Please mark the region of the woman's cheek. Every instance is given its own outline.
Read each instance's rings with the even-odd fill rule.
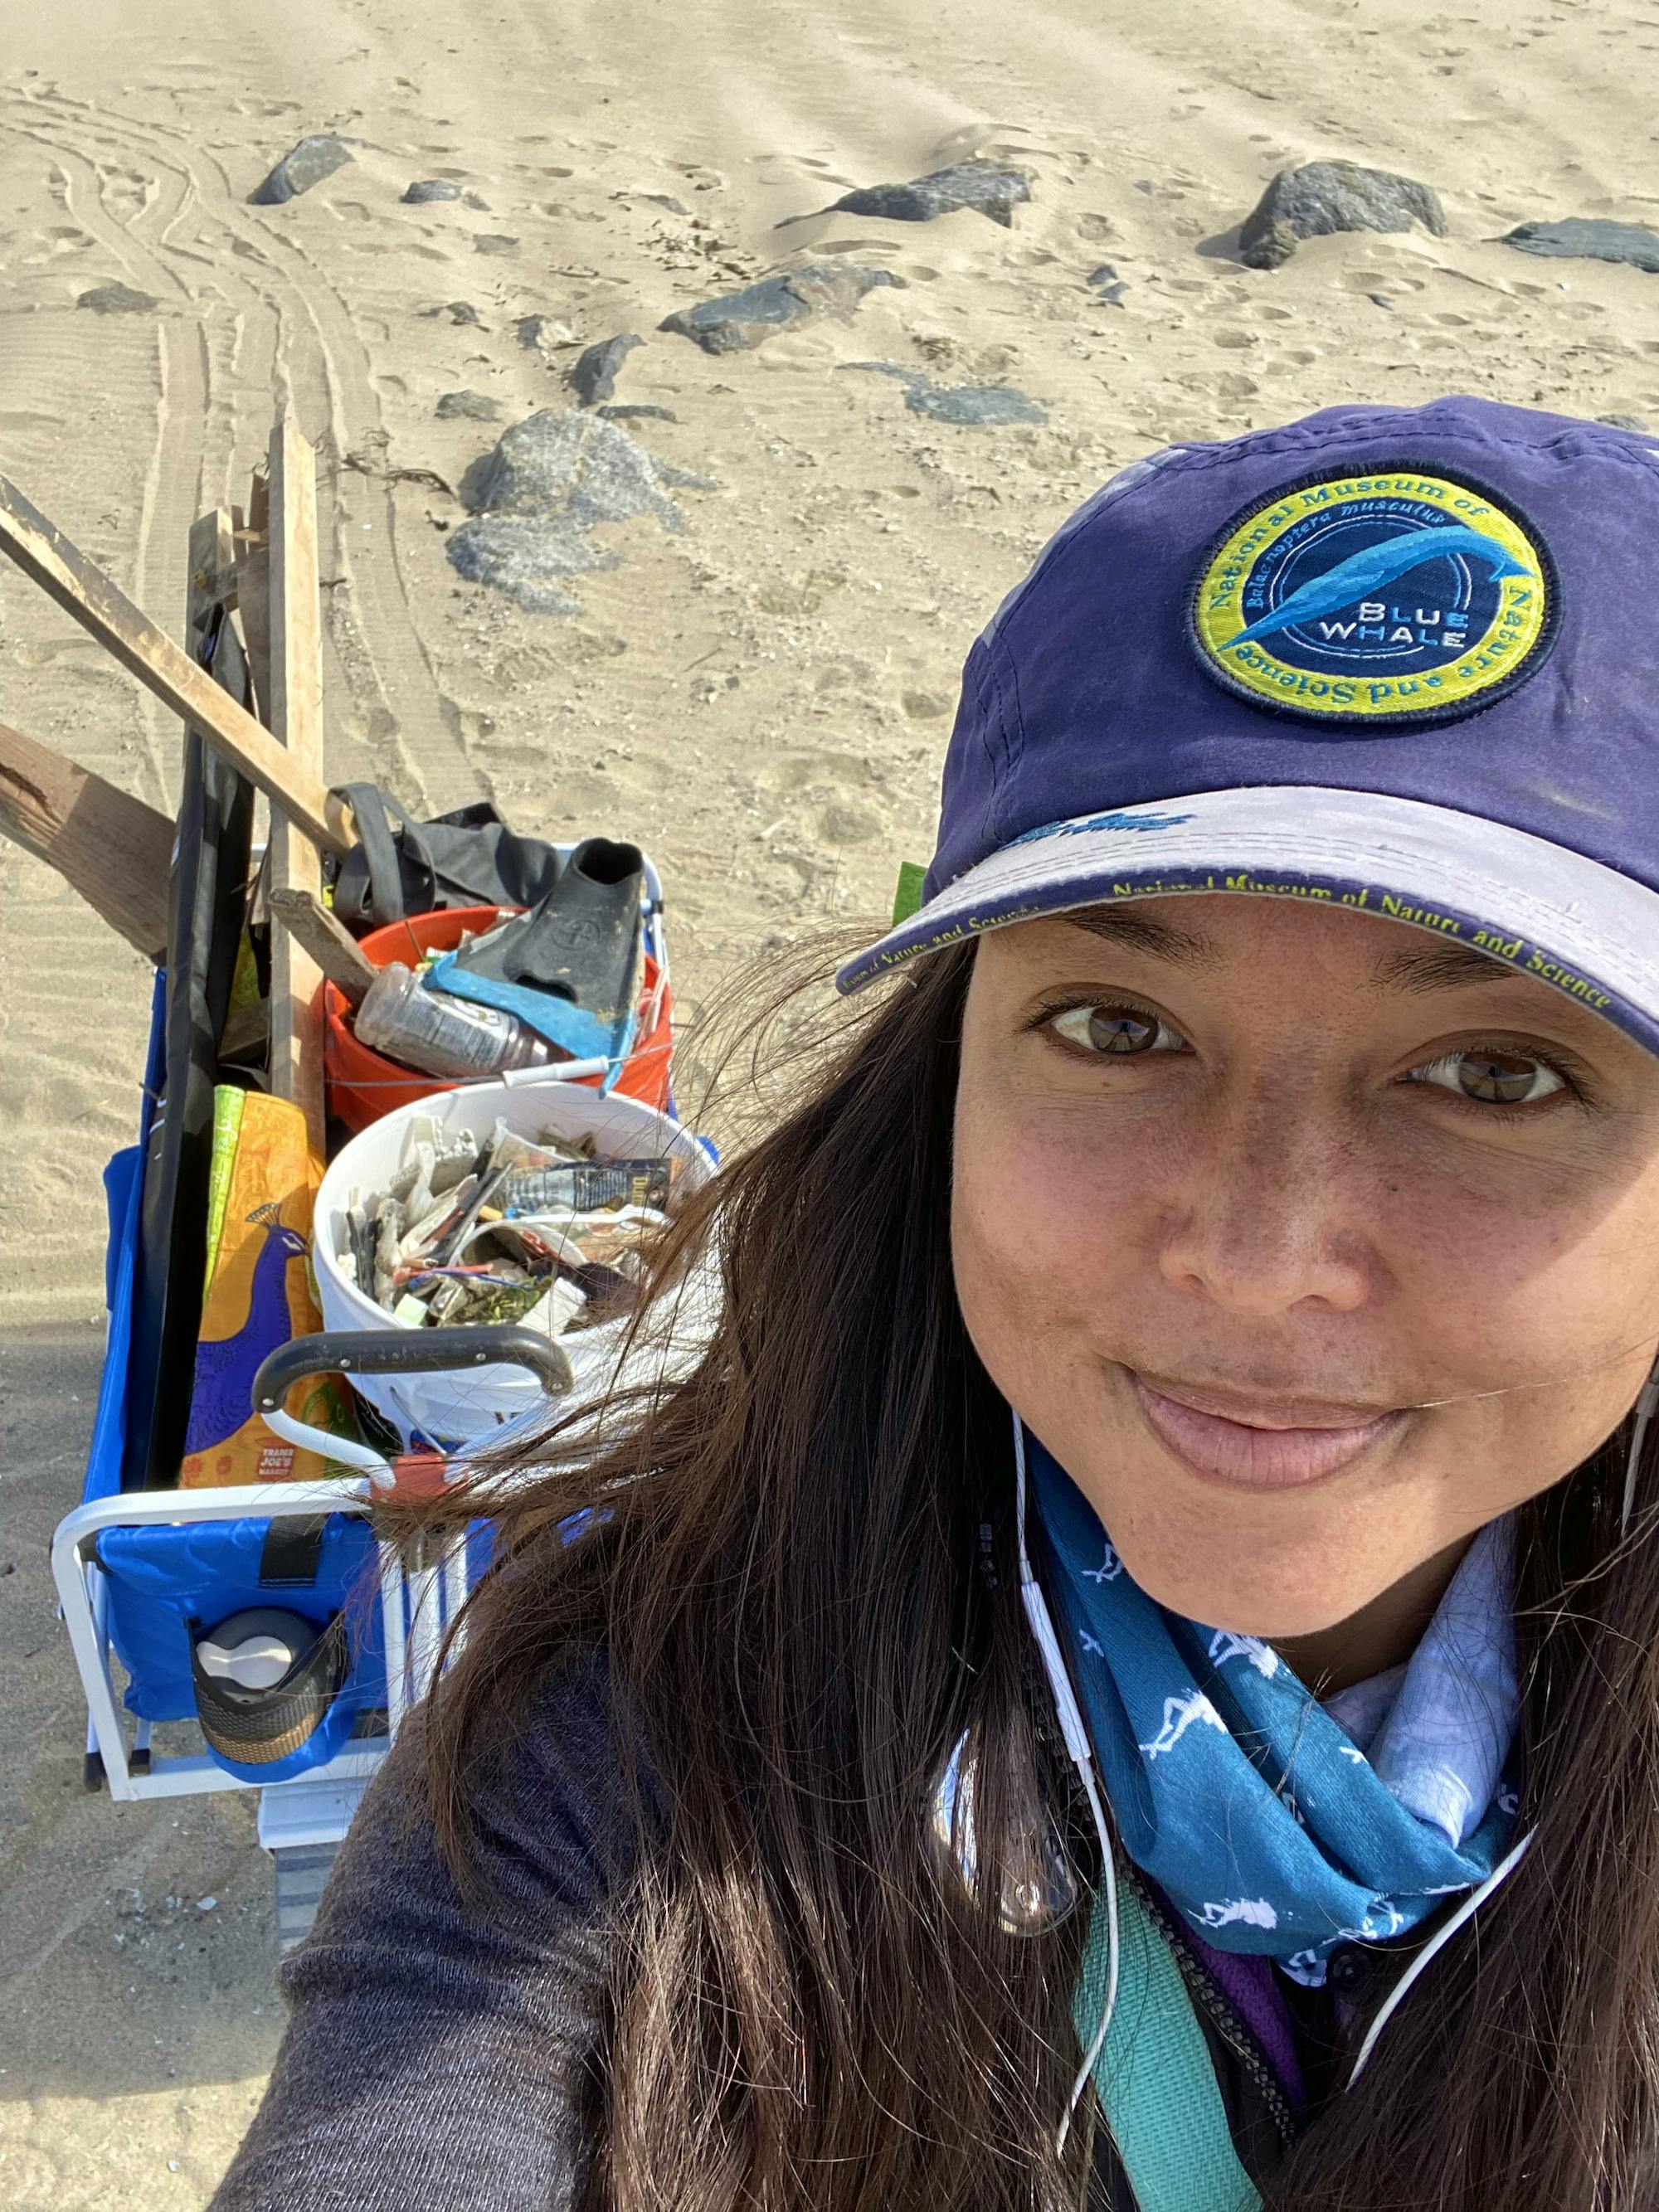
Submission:
[[[1651,1267],[1615,1264],[1601,1234],[1587,1234],[1582,1204],[1564,1207],[1559,1193],[1532,1180],[1522,1163],[1510,1163],[1508,1174],[1471,1178],[1416,1170],[1403,1163],[1373,1179],[1375,1211],[1371,1231],[1385,1259],[1400,1335],[1419,1346],[1425,1368],[1502,1382],[1562,1376],[1627,1341],[1632,1321],[1652,1308],[1656,1273]]]
[[[993,1340],[1011,1361],[1061,1328],[1098,1326],[1103,1314],[1130,1291],[1136,1269],[1150,1264],[1146,1224],[1155,1214],[1156,1162],[1133,1136],[1104,1143],[1093,1125],[1098,1115],[1038,1110],[978,1113],[959,1122],[953,1206],[953,1238],[959,1300],[982,1358],[993,1364]]]

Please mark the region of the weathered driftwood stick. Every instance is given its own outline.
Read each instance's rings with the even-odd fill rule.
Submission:
[[[0,475],[0,549],[170,708],[242,769],[282,814],[322,849],[343,854],[351,841],[349,810],[329,794],[320,775],[302,755],[294,758],[178,646],[141,612],[3,477]]]
[[[0,830],[57,871],[110,926],[137,949],[158,963],[164,958],[167,939],[168,881],[174,826],[164,815],[62,755],[15,730],[0,724]]]
[[[185,628],[188,657],[199,666],[209,665],[202,656],[216,610],[223,603],[235,604],[234,544],[229,512],[218,507],[198,517],[189,535]]]
[[[191,657],[199,660],[194,629],[208,620],[213,610],[222,605],[231,610],[237,605],[236,548],[230,511],[216,509],[199,518],[191,529],[189,543],[187,592],[188,619],[192,626]]]
[[[314,454],[293,420],[285,414],[278,418],[270,440],[269,562],[270,728],[298,773],[322,787],[322,653]],[[325,1147],[320,968],[292,928],[277,927],[270,936],[270,1076],[271,1091],[301,1106],[313,1146],[319,1159]],[[267,859],[269,896],[295,890],[317,901],[322,885],[318,848],[273,810]]]
[[[267,902],[274,916],[279,919],[354,1009],[363,1002],[377,973],[344,925],[310,892],[296,889],[271,890]]]

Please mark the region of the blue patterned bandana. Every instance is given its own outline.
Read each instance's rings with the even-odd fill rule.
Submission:
[[[1033,1441],[1029,1462],[1035,1498],[1056,1571],[1049,1579],[1103,1781],[1125,1850],[1210,1944],[1271,1957],[1299,1982],[1322,1984],[1328,1955],[1343,1942],[1381,1940],[1413,1928],[1449,1895],[1484,1881],[1506,1849],[1518,1802],[1511,1752],[1518,1711],[1512,1607],[1512,1525],[1506,1516],[1477,1534],[1412,1660],[1322,1705],[1267,1643],[1181,1619],[1157,1604],[1128,1576],[1090,1504],[1056,1462]]]

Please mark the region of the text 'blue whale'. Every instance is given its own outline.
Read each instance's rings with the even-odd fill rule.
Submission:
[[[1528,575],[1530,572],[1495,539],[1471,526],[1460,524],[1403,533],[1367,547],[1296,590],[1280,605],[1239,633],[1230,644],[1243,644],[1348,606],[1431,559],[1462,554],[1486,563],[1492,578]]]

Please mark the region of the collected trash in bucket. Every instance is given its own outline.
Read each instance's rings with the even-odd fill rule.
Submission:
[[[316,1205],[313,1255],[325,1328],[443,1331],[510,1321],[557,1342],[570,1360],[574,1400],[599,1398],[617,1381],[653,1242],[682,1202],[714,1172],[708,1152],[683,1125],[617,1090],[607,1095],[549,1072],[438,1092],[377,1120],[342,1149],[326,1173]],[[536,1407],[542,1393],[533,1376],[498,1364],[453,1374],[354,1376],[354,1387],[392,1421],[404,1443],[451,1450]],[[672,1300],[674,1358],[694,1356],[715,1310],[719,1285],[694,1271]]]
[[[482,1143],[411,1130],[403,1165],[386,1190],[349,1205],[343,1266],[357,1288],[404,1325],[449,1327],[516,1322],[555,1337],[630,1311],[646,1273],[649,1245],[669,1224],[667,1207],[680,1162],[660,1158],[600,1160],[591,1135],[570,1143],[551,1131],[538,1143],[517,1133],[501,1118]]]
[[[672,1114],[672,1008],[658,884],[647,861],[640,902],[644,949],[633,1030],[625,1054],[574,1062],[509,1012],[453,994],[394,985],[364,1020],[368,987],[349,991],[331,974],[324,989],[325,1055],[331,1115],[358,1133],[386,1113],[436,1094],[457,1082],[476,1081],[519,1066],[546,1065],[595,1089],[620,1092]],[[516,916],[492,907],[419,914],[376,930],[358,942],[355,951],[375,974],[396,963],[413,976],[430,973],[443,955],[480,942]],[[400,1029],[395,1038],[380,1027],[390,1007]],[[477,1042],[458,1025],[476,1021],[480,1024]],[[456,1062],[476,1052],[465,1065],[439,1066],[453,1053]],[[485,1058],[485,1034],[497,1041]]]
[[[654,1382],[700,1357],[720,1306],[719,1268],[700,1257],[646,1310],[639,1301],[651,1245],[682,1200],[713,1173],[712,1155],[673,1116],[672,1003],[659,878],[635,845],[596,837],[572,846],[520,835],[479,804],[419,823],[372,785],[331,790],[324,771],[322,640],[313,454],[294,419],[282,416],[240,506],[209,510],[191,529],[181,643],[130,602],[15,487],[0,477],[0,551],[185,725],[183,799],[176,823],[34,740],[0,731],[0,827],[49,864],[158,969],[137,1142],[109,1163],[108,1332],[83,1500],[58,1530],[52,1569],[89,1708],[85,1778],[123,1799],[243,1783],[270,1791],[321,1775],[331,1798],[289,1800],[307,1832],[345,1824],[350,1796],[439,1669],[441,1627],[457,1620],[475,1564],[467,1540],[423,1564],[369,1524],[364,1480],[407,1497],[448,1479],[465,1448],[523,1415],[602,1409],[613,1383]],[[196,1723],[209,1756],[150,1747],[152,1725]],[[366,1435],[338,1434],[350,1375]],[[256,792],[270,807],[264,848],[254,839]],[[456,1087],[485,1068],[520,1079]],[[456,955],[452,988],[426,972]]]

